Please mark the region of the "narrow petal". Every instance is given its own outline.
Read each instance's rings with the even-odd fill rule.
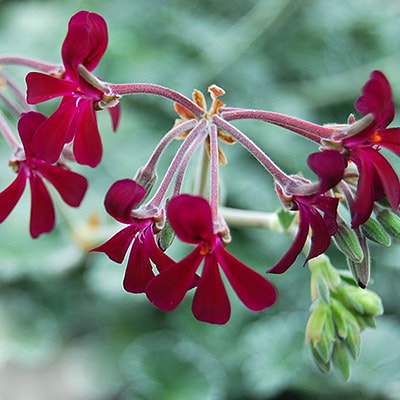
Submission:
[[[384,74],[379,71],[373,71],[370,76],[370,78],[364,86],[362,90],[362,94],[356,102],[355,107],[359,112],[365,115],[369,113],[373,113],[379,125],[385,128],[394,119],[394,107],[390,85]]]
[[[189,288],[191,287],[195,274],[203,258],[199,248],[195,248],[190,254],[180,261],[169,267],[151,280],[147,286],[146,291],[147,296],[152,303],[163,311],[170,311],[174,309],[180,304]]]
[[[20,118],[18,122],[18,130],[25,152],[26,157],[29,158],[32,156],[32,141],[34,136],[41,125],[46,121],[47,117],[39,112],[31,112],[23,113]]]
[[[375,199],[374,196],[374,169],[369,159],[360,148],[352,150],[352,159],[357,166],[359,173],[359,177],[357,185],[357,191],[355,199],[352,205],[352,228],[357,228],[368,220],[372,212]]]
[[[0,193],[0,223],[4,221],[15,207],[21,197],[26,185],[26,181],[27,177],[25,171],[21,168],[20,168],[17,176],[11,184],[5,189]]]
[[[129,226],[125,228],[118,232],[107,241],[101,245],[90,250],[93,252],[102,252],[106,254],[110,259],[118,263],[122,263],[125,257],[126,253],[128,249],[135,237],[138,231],[137,227],[133,225],[129,225]]]
[[[311,247],[309,253],[305,262],[325,252],[328,248],[330,244],[330,236],[324,220],[317,210],[313,208],[309,208],[308,211],[309,221],[311,228],[312,233],[311,238]]]
[[[365,149],[369,157],[373,164],[383,186],[384,191],[391,206],[393,210],[397,210],[399,206],[400,202],[400,184],[399,179],[395,171],[391,165],[381,153],[374,149]]]
[[[105,20],[99,15],[95,13],[86,11],[80,11],[70,18],[68,27],[68,31],[62,47],[62,58],[67,71],[70,76],[77,77],[77,68],[79,64],[83,64],[91,72],[98,64],[107,48],[108,40],[107,26]]]
[[[295,261],[297,257],[301,252],[307,239],[309,231],[309,217],[308,213],[304,207],[299,207],[299,224],[298,231],[289,249],[283,257],[270,269],[266,272],[273,273],[283,273],[290,268]]]
[[[42,180],[36,173],[31,173],[29,178],[31,193],[31,207],[30,232],[32,237],[36,238],[42,234],[49,232],[54,228],[55,222],[55,213],[53,203],[49,194],[49,193]]]
[[[77,120],[78,118],[77,130],[75,133],[73,148],[75,158],[78,163],[92,167],[96,167],[100,163],[102,156],[102,144],[100,134],[97,125],[96,116],[93,107],[93,101],[90,99],[80,99],[78,105],[78,113]]]
[[[222,268],[232,287],[241,301],[252,311],[259,311],[271,306],[274,304],[277,298],[277,293],[275,288],[270,281],[269,281],[261,275],[244,264],[228,252],[220,241],[215,250],[217,254],[218,261]]]
[[[208,201],[204,198],[187,194],[182,194],[171,199],[167,206],[167,216],[173,229],[181,240],[187,243],[195,244],[204,241],[213,240],[214,236],[213,231],[213,227],[211,211]]]
[[[216,254],[212,253],[206,256],[201,279],[199,281],[193,300],[192,307],[192,311],[194,315],[198,320],[215,324],[224,324],[229,320],[231,308],[227,293],[220,275]]]
[[[338,184],[342,180],[347,163],[346,159],[337,151],[333,150],[325,150],[325,151],[314,153],[309,156],[307,160],[307,164],[312,170],[319,177],[320,183],[320,193],[324,193]]]
[[[398,156],[400,156],[400,128],[389,128],[382,131],[384,132],[379,132],[380,135],[382,139],[379,143],[379,145],[388,149]]]
[[[136,238],[131,249],[127,265],[123,282],[123,286],[126,291],[133,293],[144,293],[147,285],[154,276],[152,269],[152,267],[146,247],[144,243],[144,236],[141,232]]]
[[[32,141],[32,150],[35,155],[50,163],[55,163],[59,158],[69,135],[69,130],[74,124],[75,115],[77,111],[75,99],[71,98],[65,98],[56,110],[40,127],[35,134]]]
[[[27,93],[27,100],[28,104],[35,104],[47,101],[54,98],[62,96],[72,95],[73,92],[77,90],[77,83],[76,83],[39,72],[31,72],[26,75]]]
[[[135,181],[131,179],[121,179],[112,184],[107,193],[104,202],[106,210],[112,217],[121,222],[128,223],[132,220],[131,214],[133,209],[142,201],[146,193],[145,189]]]

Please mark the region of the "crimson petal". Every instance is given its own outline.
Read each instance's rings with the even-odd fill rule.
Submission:
[[[36,238],[43,233],[49,232],[54,228],[55,220],[55,213],[53,204],[50,195],[41,178],[35,173],[31,173],[29,179],[31,191],[31,207],[30,232],[32,237]]]
[[[220,242],[217,245],[215,250],[217,254],[218,261],[222,268],[232,287],[242,302],[252,311],[259,311],[271,306],[275,303],[277,296],[276,290],[272,283],[255,271],[251,269],[227,251]]]
[[[301,252],[307,239],[310,224],[308,210],[307,208],[299,204],[299,222],[298,231],[289,249],[281,259],[270,269],[266,272],[272,273],[276,273],[280,274],[285,272],[295,261],[297,257]]]
[[[20,168],[17,176],[11,184],[5,189],[0,193],[0,223],[4,221],[15,207],[21,197],[26,185],[26,180],[27,178],[26,173],[23,168]]]
[[[125,228],[118,232],[107,241],[101,245],[94,248],[89,251],[94,252],[103,252],[112,260],[118,263],[122,263],[125,257],[127,251],[134,238],[138,231],[137,227],[133,225],[129,225],[129,226]]]
[[[121,179],[112,184],[106,195],[104,203],[106,210],[112,217],[121,222],[128,223],[132,221],[131,213],[133,208],[139,204],[145,196],[146,192],[142,186],[132,179]]]
[[[79,207],[88,187],[88,183],[85,177],[79,174],[67,169],[42,162],[38,162],[37,165],[38,171],[51,183],[61,196],[64,201],[69,205],[73,207]]]
[[[337,151],[333,150],[327,150],[309,155],[307,160],[307,164],[320,179],[320,193],[324,193],[326,192],[335,186],[342,180],[347,163],[346,159]]]
[[[204,241],[210,241],[214,239],[213,226],[210,205],[206,199],[201,197],[187,194],[182,194],[171,199],[167,206],[167,215],[173,229],[181,240],[187,243],[195,244]]]
[[[100,134],[97,125],[96,116],[93,107],[93,101],[90,99],[81,99],[78,100],[77,113],[77,123],[73,146],[73,150],[76,161],[81,164],[95,167],[100,163],[102,156],[102,144]]]
[[[151,263],[144,243],[145,237],[142,231],[135,239],[130,252],[123,282],[123,286],[126,291],[133,293],[144,293],[147,285],[154,276]]]
[[[28,104],[35,104],[47,101],[60,96],[72,95],[73,92],[77,90],[77,84],[73,82],[42,73],[36,72],[31,72],[26,75],[27,93],[27,100]]]
[[[197,247],[183,259],[169,267],[151,280],[146,288],[146,294],[150,301],[163,311],[170,311],[174,309],[180,304],[189,288],[191,287],[197,269],[202,261],[203,257],[200,253],[200,249]]]
[[[204,268],[193,299],[192,307],[192,311],[194,315],[198,320],[215,324],[224,324],[229,320],[231,307],[219,270],[217,258],[215,253],[210,253],[205,258]]]

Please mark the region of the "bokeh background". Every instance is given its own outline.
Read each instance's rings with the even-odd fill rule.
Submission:
[[[400,399],[400,271],[398,242],[387,250],[372,246],[372,288],[383,298],[386,314],[378,319],[378,329],[364,331],[361,357],[353,366],[351,381],[345,384],[334,372],[324,376],[316,368],[304,343],[304,332],[309,306],[309,270],[301,267],[303,258],[283,276],[272,277],[280,295],[276,306],[260,314],[251,313],[232,297],[233,309],[231,320],[224,327],[198,323],[190,313],[190,297],[176,310],[168,314],[160,312],[142,296],[125,293],[121,286],[124,267],[113,263],[103,254],[87,254],[85,250],[118,229],[103,211],[103,197],[110,184],[117,179],[131,177],[146,160],[155,144],[170,127],[175,117],[172,104],[166,100],[144,96],[131,96],[122,100],[123,115],[119,133],[112,134],[107,113],[99,114],[105,149],[104,160],[97,169],[77,168],[90,179],[90,190],[80,210],[59,208],[56,231],[33,241],[28,235],[29,199],[27,195],[0,228],[0,400],[117,400],[142,399],[172,400],[307,399]],[[392,83],[396,103],[400,105],[400,3],[396,0],[210,0],[4,1],[0,1],[0,55],[19,55],[60,63],[60,49],[70,16],[82,8],[97,12],[107,20],[109,31],[109,48],[96,72],[110,82],[150,82],[168,86],[189,96],[194,88],[206,92],[209,85],[215,83],[227,91],[223,99],[228,105],[267,109],[286,113],[319,123],[344,123],[372,69],[381,69]],[[278,207],[271,180],[250,156],[237,145],[225,149],[229,162],[222,172],[227,206],[272,211]],[[307,154],[317,149],[315,145],[288,132],[255,121],[237,124],[263,147],[289,174],[305,170]],[[261,230],[233,229],[233,242],[229,249],[245,262],[261,272],[276,261],[289,245],[289,238]],[[6,187],[14,176],[7,166],[9,151],[4,141],[0,145],[1,168],[0,189]],[[344,258],[333,248],[328,251],[338,268],[346,268]],[[22,89],[26,69],[7,67],[7,72],[20,80]],[[52,111],[57,103],[49,103],[40,107],[43,112]],[[99,229],[91,230],[90,220],[100,220]],[[167,166],[171,152],[162,163]],[[189,250],[176,248],[176,254]]]

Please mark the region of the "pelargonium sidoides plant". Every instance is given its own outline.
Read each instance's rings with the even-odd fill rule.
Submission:
[[[33,238],[52,231],[55,225],[55,210],[46,182],[55,188],[64,202],[73,207],[79,207],[88,187],[87,178],[69,169],[71,164],[76,163],[95,168],[102,160],[102,143],[96,117],[98,111],[105,109],[110,113],[113,130],[117,130],[120,117],[119,103],[124,96],[135,94],[155,95],[171,100],[179,117],[157,145],[146,164],[131,178],[120,179],[111,186],[105,197],[105,209],[122,227],[117,233],[91,250],[105,254],[117,264],[127,260],[123,284],[127,292],[144,293],[154,305],[164,311],[174,310],[189,291],[193,292],[192,310],[196,319],[209,323],[224,324],[230,319],[231,308],[225,285],[229,284],[242,303],[252,311],[261,311],[275,304],[277,293],[267,274],[283,274],[304,251],[311,274],[311,312],[306,331],[306,340],[310,345],[314,360],[322,371],[328,372],[333,364],[346,380],[350,375],[350,357],[357,358],[360,351],[360,332],[368,326],[375,326],[374,318],[383,312],[380,297],[367,288],[370,276],[369,240],[387,246],[400,234],[399,204],[400,200],[400,183],[396,172],[381,151],[382,147],[400,156],[400,128],[387,127],[395,117],[390,85],[382,71],[373,71],[354,107],[361,117],[357,120],[352,113],[345,124],[320,125],[271,111],[227,107],[221,100],[224,90],[213,84],[208,88],[212,106],[207,107],[205,96],[195,89],[191,99],[167,87],[140,83],[114,84],[100,78],[93,72],[106,51],[108,40],[107,24],[99,14],[81,10],[70,19],[67,34],[61,48],[62,65],[53,65],[21,57],[1,57],[0,65],[22,65],[33,70],[26,75],[27,94],[22,94],[13,79],[1,71],[2,90],[0,97],[6,109],[18,119],[17,129],[13,129],[5,115],[0,114],[0,131],[11,150],[10,166],[16,171],[16,179],[0,192],[0,223],[5,220],[18,202],[28,182],[31,196],[30,233]],[[219,142],[236,143],[252,154],[273,179],[282,207],[278,212],[265,213],[260,221],[260,215],[244,210],[233,210],[221,206],[219,196],[219,168],[228,162]],[[316,143],[317,151],[307,157],[307,165],[318,178],[315,182],[284,172],[262,148],[234,125],[233,120],[254,119],[282,127]],[[227,250],[231,237],[228,225],[256,224],[293,235],[293,243],[276,265],[266,265],[265,273],[250,268]],[[197,184],[191,193],[184,193],[183,183],[190,159],[203,151]],[[351,273],[336,269],[325,254],[332,242],[344,253]],[[168,248],[174,239],[192,245],[192,251],[178,262],[168,255]],[[160,171],[159,160],[171,143],[180,138],[181,143],[166,171]],[[51,115],[46,116],[36,111],[34,105],[59,97],[59,105]]]

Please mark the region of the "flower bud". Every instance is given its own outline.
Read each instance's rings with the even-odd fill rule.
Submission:
[[[172,228],[168,220],[167,219],[163,228],[156,236],[157,243],[160,248],[160,249],[164,251],[168,249],[172,243],[175,237],[175,233]]]
[[[349,323],[345,316],[348,312],[345,308],[340,302],[333,298],[331,300],[331,308],[333,320],[336,330],[338,337],[342,339],[346,338],[348,333],[348,327]]]
[[[333,238],[334,242],[339,250],[347,257],[354,262],[361,262],[364,257],[364,253],[356,234],[344,221],[340,219],[338,223],[338,229]]]
[[[359,304],[362,309],[362,315],[367,317],[381,315],[383,312],[383,306],[381,298],[374,292],[369,290],[364,290],[354,287],[349,287],[347,290],[348,295],[356,302]]]
[[[391,239],[387,232],[383,228],[381,224],[374,218],[369,218],[361,227],[363,233],[367,238],[376,243],[388,247],[391,245]]]
[[[395,214],[395,213],[388,209],[383,209],[376,213],[378,222],[379,222],[388,234],[395,238],[400,238],[400,217]]]
[[[135,178],[133,179],[139,184],[146,190],[146,194],[149,194],[152,189],[157,178],[157,174],[156,173],[153,169],[141,168],[137,171]]]
[[[355,326],[349,324],[348,329],[348,333],[345,339],[344,338],[344,342],[346,346],[354,360],[357,360],[360,354],[361,348],[361,339],[359,331]]]
[[[332,360],[336,368],[345,381],[349,380],[351,374],[350,361],[344,345],[341,341],[337,341],[334,345],[332,357]]]
[[[331,369],[331,365],[330,360],[328,362],[324,362],[312,344],[310,347],[314,361],[321,372],[325,373],[329,373]]]
[[[306,330],[306,343],[315,342],[320,341],[323,330],[327,319],[330,318],[330,310],[328,304],[323,301],[318,301],[317,305],[316,305],[311,314],[307,323]]]
[[[355,262],[352,260],[348,258],[347,261],[349,268],[353,275],[357,283],[361,288],[365,288],[368,284],[370,277],[370,261],[369,254],[360,262]]]

